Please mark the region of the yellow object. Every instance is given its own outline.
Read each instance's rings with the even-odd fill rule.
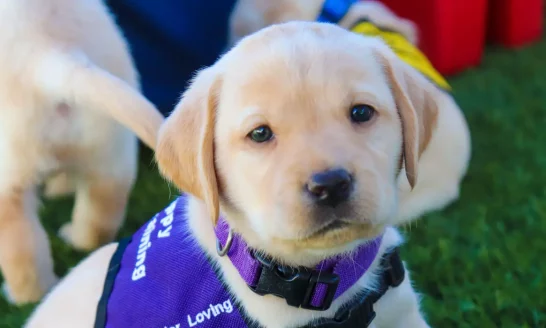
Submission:
[[[350,31],[367,36],[376,36],[382,38],[385,42],[399,58],[420,72],[439,87],[447,91],[451,91],[451,87],[441,74],[435,69],[427,58],[417,47],[412,44],[401,34],[396,32],[383,30],[368,21],[361,21],[354,26]]]

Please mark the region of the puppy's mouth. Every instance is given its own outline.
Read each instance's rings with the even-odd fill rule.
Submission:
[[[350,225],[350,223],[337,219],[330,221],[330,222],[313,233],[310,237],[320,236],[332,231],[344,229]]]

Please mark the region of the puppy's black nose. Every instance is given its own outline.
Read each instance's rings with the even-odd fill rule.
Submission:
[[[317,204],[335,207],[349,198],[353,188],[353,181],[351,175],[345,169],[336,169],[332,170],[328,170],[312,175],[306,186],[307,191]]]

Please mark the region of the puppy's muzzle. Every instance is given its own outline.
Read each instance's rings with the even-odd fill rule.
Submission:
[[[315,203],[322,206],[335,207],[343,203],[348,200],[353,190],[353,179],[350,173],[344,169],[331,169],[325,171],[313,174],[305,187],[306,191]]]

